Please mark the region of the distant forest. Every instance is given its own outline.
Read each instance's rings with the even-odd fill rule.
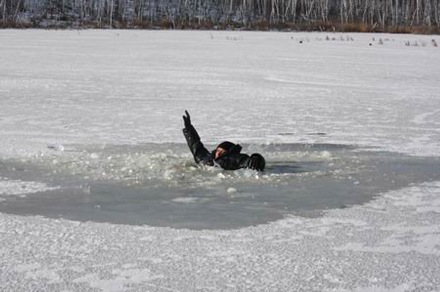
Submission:
[[[186,29],[216,29],[291,30],[351,31],[377,31],[402,32],[438,33],[440,29],[440,0],[50,0],[0,0],[0,27],[80,28],[163,28]]]

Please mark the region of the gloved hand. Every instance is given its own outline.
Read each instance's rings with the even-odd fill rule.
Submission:
[[[263,171],[265,167],[265,160],[263,156],[257,153],[253,153],[249,158],[247,165],[248,168],[259,171]]]
[[[190,115],[189,114],[187,110],[185,110],[185,112],[186,116],[183,116],[184,124],[185,128],[189,128],[191,125]]]

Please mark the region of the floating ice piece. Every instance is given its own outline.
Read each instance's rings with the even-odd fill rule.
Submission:
[[[227,189],[227,193],[232,194],[237,192],[237,189],[232,187],[230,187]]]
[[[198,200],[198,198],[194,197],[180,197],[173,199],[172,202],[179,203],[189,204],[190,203],[196,203]]]
[[[47,147],[49,149],[57,151],[64,151],[65,148],[64,147],[62,144],[54,143],[52,144],[48,144]]]
[[[89,155],[91,159],[99,159],[99,154],[97,153],[92,153]]]
[[[34,193],[55,190],[61,187],[57,186],[52,187],[40,182],[31,181],[13,180],[8,179],[0,177],[0,195],[14,196],[15,195],[21,196]]]

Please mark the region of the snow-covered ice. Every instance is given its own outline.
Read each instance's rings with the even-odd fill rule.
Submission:
[[[4,30],[0,32],[0,203],[7,207],[14,202],[29,202],[27,211],[0,213],[0,291],[54,290],[157,291],[440,291],[440,167],[436,169],[440,155],[440,50],[430,44],[433,36],[374,34],[176,31],[80,31]],[[302,182],[325,177],[349,182],[354,196],[361,194],[364,200],[327,208],[312,216],[290,213],[233,229],[173,228],[165,226],[116,224],[111,220],[69,219],[65,206],[60,215],[33,212],[41,198],[58,200],[74,196],[73,202],[90,203],[97,199],[96,190],[139,188],[146,182],[153,188],[183,188],[194,192],[175,193],[163,201],[183,210],[210,204],[215,198],[227,202],[264,202],[262,194],[266,194],[269,206],[271,193],[265,193],[272,185],[275,198],[296,180]],[[271,170],[266,175],[248,171],[233,173],[195,168],[183,141],[181,116],[187,108],[203,140],[210,146],[226,139],[242,143],[248,151],[265,153]],[[105,208],[96,202],[86,214],[103,213]],[[262,191],[244,192],[249,183]],[[309,167],[305,172],[296,171],[296,163]],[[386,167],[377,162],[382,158],[393,163]],[[201,196],[200,189],[211,191],[210,196]],[[371,174],[371,168],[380,170],[376,177]],[[214,210],[202,215],[216,217]],[[245,210],[232,205],[230,210]],[[383,173],[385,184],[379,179]]]

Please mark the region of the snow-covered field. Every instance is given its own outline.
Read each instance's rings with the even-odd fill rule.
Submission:
[[[82,184],[84,180],[111,182],[117,185],[136,185],[151,181],[160,184],[177,180],[188,182],[190,189],[224,187],[224,202],[240,195],[239,185],[252,183],[274,187],[272,195],[277,195],[277,184],[285,185],[304,178],[299,174],[284,175],[279,173],[257,174],[250,171],[233,174],[208,170],[206,176],[194,169],[181,132],[183,111],[189,109],[194,124],[208,146],[226,140],[243,143],[247,149],[265,154],[272,172],[280,159],[304,162],[316,161],[338,166],[339,158],[329,145],[342,145],[340,149],[359,149],[396,155],[422,157],[435,166],[426,180],[408,178],[404,186],[372,192],[364,204],[325,210],[310,218],[289,214],[278,220],[232,229],[178,229],[146,225],[131,225],[68,219],[35,215],[32,211],[0,213],[0,291],[76,291],[80,290],[135,291],[440,291],[440,182],[435,164],[440,156],[440,48],[433,45],[440,42],[439,36],[363,34],[172,31],[81,31],[1,30],[0,37],[0,205],[15,201],[36,200],[41,193],[62,197],[65,186],[81,189],[82,201],[93,200],[93,186]],[[328,145],[325,150],[263,153],[271,145]],[[361,160],[349,165],[350,172],[336,169],[345,179],[351,178],[352,172],[370,166]],[[189,197],[186,193],[171,200],[183,206],[203,203],[199,198]],[[81,186],[68,178],[81,176]],[[195,179],[179,177],[179,170]],[[103,212],[99,205],[94,212]]]

